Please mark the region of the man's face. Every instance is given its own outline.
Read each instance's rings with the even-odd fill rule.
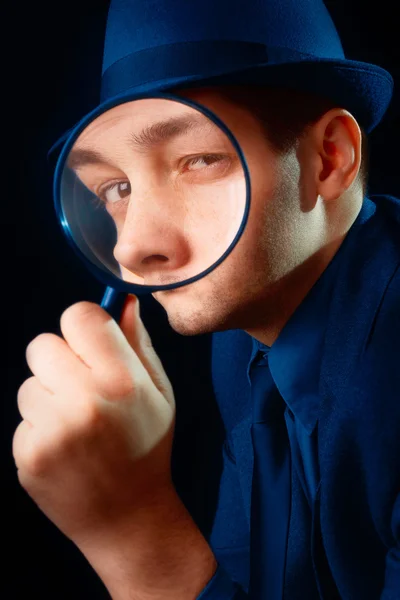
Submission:
[[[309,229],[316,224],[301,208],[302,202],[300,188],[304,189],[304,174],[294,151],[279,157],[271,148],[260,125],[249,111],[228,99],[220,88],[200,88],[175,93],[190,98],[211,109],[232,131],[244,152],[250,172],[252,194],[249,218],[241,238],[227,258],[209,274],[195,282],[176,289],[154,292],[153,297],[164,307],[171,327],[182,335],[192,335],[237,328],[251,331],[263,326],[267,327],[278,319],[285,293],[290,295],[293,284],[290,279],[292,271],[308,258],[315,248]],[[166,283],[184,279],[196,274],[213,263],[227,247],[226,240],[233,238],[243,214],[233,210],[229,228],[222,214],[215,214],[215,221],[210,221],[208,209],[207,220],[198,215],[189,236],[190,246],[176,227],[166,228],[160,246],[160,237],[142,229],[143,241],[139,256],[137,248],[137,218],[130,220],[125,216],[119,227],[117,215],[113,216],[119,233],[114,255],[126,280],[136,281],[129,273],[140,273],[148,283]],[[119,126],[123,131],[129,105],[121,106],[90,125],[79,138],[80,145],[108,156],[113,154],[112,141]],[[244,196],[243,172],[240,163],[221,159],[215,166],[211,190],[220,176],[224,176],[224,190],[228,180],[234,199]],[[95,186],[95,177],[121,180],[123,174],[127,184],[129,164],[124,167],[122,155],[111,165],[93,168],[89,163],[77,174],[88,187]],[[147,198],[147,203],[142,203],[143,210],[157,210],[150,201],[159,185],[144,165],[149,165],[144,152],[138,163],[143,159],[143,167],[135,170],[135,189],[137,194]],[[160,117],[160,105],[156,100],[147,102],[145,111],[141,110],[140,118],[150,122]],[[221,153],[232,151],[227,139],[218,139],[218,134],[210,130],[207,134]],[[171,103],[168,110],[174,117],[188,109],[185,105]],[[119,196],[129,195],[130,189],[122,184],[118,191]],[[210,196],[202,180],[203,203]],[[189,176],[204,177],[201,170]],[[134,236],[136,244],[130,243]]]
[[[308,208],[315,203],[317,195],[313,186],[313,160],[306,139],[300,151],[294,149],[283,155],[278,155],[268,142],[260,124],[248,109],[227,99],[223,88],[212,87],[178,91],[174,93],[194,100],[211,109],[233,132],[245,155],[251,178],[251,209],[246,227],[239,241],[231,253],[214,271],[193,284],[174,290],[155,292],[154,296],[167,312],[170,325],[180,334],[191,335],[231,329],[243,329],[271,346],[287,319],[315,281],[315,274],[321,261],[319,251],[328,240],[324,209],[317,201],[315,211]]]

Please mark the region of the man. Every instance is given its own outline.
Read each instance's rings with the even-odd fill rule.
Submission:
[[[171,328],[186,337],[212,332],[212,386],[224,423],[226,438],[211,533],[205,537],[180,498],[170,472],[175,416],[175,393],[139,315],[137,298],[127,300],[119,327],[99,306],[83,302],[69,308],[61,317],[62,338],[47,334],[37,337],[27,348],[27,361],[34,375],[21,386],[17,400],[23,420],[14,436],[13,450],[21,484],[58,528],[77,545],[104,582],[113,598],[289,599],[374,598],[393,600],[400,597],[400,443],[400,383],[396,366],[400,297],[400,204],[394,197],[366,197],[365,135],[382,119],[392,93],[391,77],[379,67],[346,61],[333,25],[323,4],[300,1],[173,3],[112,2],[107,26],[102,83],[102,102],[126,93],[171,90],[210,108],[232,128],[248,160],[253,189],[250,219],[236,248],[214,272],[188,286],[153,294],[166,311]],[[157,251],[150,244],[148,260],[154,260]]]

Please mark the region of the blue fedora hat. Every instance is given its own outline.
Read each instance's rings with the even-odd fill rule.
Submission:
[[[346,59],[338,33],[323,0],[203,0],[199,2],[188,0],[112,0],[108,11],[103,58],[100,101],[95,113],[111,101],[128,98],[135,94],[148,94],[185,88],[218,85],[267,85],[291,88],[319,94],[329,98],[338,105],[350,111],[367,133],[376,127],[388,108],[393,92],[393,79],[387,71],[377,65]],[[50,151],[70,134],[70,129],[53,147]]]

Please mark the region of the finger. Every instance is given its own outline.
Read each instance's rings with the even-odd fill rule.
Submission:
[[[24,381],[20,387],[17,394],[17,404],[20,415],[26,421],[33,426],[35,421],[37,421],[38,411],[38,406],[43,406],[43,397],[47,395],[48,396],[54,397],[53,393],[47,390],[42,386],[37,377],[33,376]]]
[[[149,377],[140,360],[129,344],[126,338],[115,320],[103,309],[99,305],[89,302],[80,302],[69,307],[61,316],[60,325],[63,336],[74,353],[79,355],[90,368],[94,379],[112,392],[119,386],[119,391],[131,388],[133,382],[140,383]]]
[[[44,432],[50,429],[54,431],[57,423],[65,422],[65,411],[59,397],[45,389],[40,382],[37,377],[33,376],[24,381],[20,387],[17,394],[17,403],[19,412],[22,418],[32,426]],[[71,403],[69,403],[69,410],[71,407]]]
[[[18,476],[20,482],[23,487],[33,479],[42,477],[51,465],[56,466],[59,462],[60,435],[58,429],[53,427],[47,430],[40,429],[30,425],[27,421],[23,420],[18,426],[13,436],[12,451],[15,463],[19,471]]]
[[[140,306],[138,298],[132,295],[128,295],[122,311],[119,325],[129,344],[138,356],[144,367],[149,374],[154,384],[170,403],[173,401],[173,394],[172,387],[159,357],[154,348],[150,337],[140,316]]]
[[[31,437],[32,425],[25,420],[22,420],[19,424],[14,434],[12,442],[12,452],[14,459],[14,461],[18,469],[22,468],[25,462],[25,457],[31,445]]]
[[[87,381],[90,374],[90,370],[76,355],[69,347],[65,340],[51,333],[45,333],[38,336],[29,344],[26,350],[26,358],[28,366],[32,372],[38,379],[44,389],[51,393],[55,394],[60,391],[64,392],[67,390],[72,394],[77,393],[82,387],[82,380]]]

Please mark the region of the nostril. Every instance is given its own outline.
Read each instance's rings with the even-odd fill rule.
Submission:
[[[162,255],[151,255],[142,260],[142,264],[146,264],[145,265],[149,262],[151,262],[155,259],[162,261],[160,262],[164,262],[168,261],[168,258],[166,256]]]

